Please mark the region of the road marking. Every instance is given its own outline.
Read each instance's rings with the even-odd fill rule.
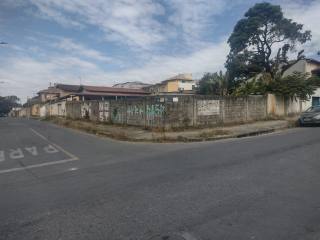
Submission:
[[[67,170],[70,171],[75,171],[79,169],[75,167],[74,167]]]
[[[51,145],[47,145],[49,146],[45,146],[44,149],[45,152],[50,154],[59,152],[56,148]]]
[[[22,148],[17,148],[16,150],[12,149],[10,149],[9,157],[12,159],[19,159],[24,158],[24,155],[21,149]]]
[[[0,170],[0,174],[14,172],[19,171],[36,168],[53,165],[66,163],[69,162],[79,160],[79,158],[74,155],[56,144],[47,139],[47,138],[35,130],[31,128],[30,129],[31,131],[38,136],[49,143],[51,145],[47,146],[49,150],[50,151],[57,150],[57,149],[66,154],[66,155],[70,158],[61,160],[50,162],[26,166],[14,168],[4,170]],[[14,154],[9,156],[12,158],[12,156],[17,157],[18,155],[19,159],[23,154],[21,149],[16,149],[18,150],[11,150],[10,154]],[[3,158],[4,161],[4,152],[0,150],[0,162]],[[2,155],[3,152],[3,157]]]
[[[29,152],[31,155],[36,156],[38,155],[38,152],[36,147],[34,146],[32,147],[25,147],[25,150]]]
[[[0,162],[5,161],[5,156],[4,151],[0,151]]]
[[[13,168],[4,170],[0,170],[0,174],[13,172],[18,171],[20,171],[28,169],[36,168],[40,167],[53,165],[65,163],[77,160],[79,159],[75,159],[69,158],[71,159],[60,160],[52,162],[44,163],[40,164],[30,165],[29,166]]]
[[[70,157],[75,159],[78,160],[78,157],[77,157],[64,149],[56,144],[47,139],[47,138],[35,130],[31,128],[30,129],[30,130],[41,138],[43,139],[58,149]]]

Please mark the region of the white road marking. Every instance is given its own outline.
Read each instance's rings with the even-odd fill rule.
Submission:
[[[34,146],[30,147],[25,147],[25,150],[29,152],[31,155],[36,156],[38,155],[38,152],[36,147]]]
[[[49,146],[45,146],[44,149],[45,152],[50,154],[59,152],[56,148],[51,145],[47,145]]]
[[[75,167],[74,167],[67,170],[70,171],[75,171],[79,169]]]
[[[35,130],[31,128],[29,129],[41,138],[48,142],[55,147],[70,157],[75,159],[78,160],[78,157],[77,157],[64,149],[56,144],[50,141],[44,136]]]
[[[5,156],[4,151],[0,151],[0,162],[5,161]]]
[[[14,149],[10,149],[9,157],[12,159],[19,159],[24,158],[24,155],[21,149],[22,148],[17,148],[16,150]]]
[[[50,141],[45,137],[34,129],[30,128],[31,131],[41,138],[47,142],[55,148],[66,154],[69,158],[67,159],[60,160],[49,162],[38,164],[31,165],[27,166],[14,168],[2,170],[0,170],[0,174],[13,172],[36,168],[41,167],[59,164],[61,164],[73,161],[79,160],[79,158],[69,152],[58,145]],[[5,153],[2,151],[0,151],[0,159],[2,159],[1,156],[1,152]],[[20,148],[21,154],[22,152]],[[20,154],[19,150],[18,153]],[[4,155],[3,158],[4,160]]]
[[[79,159],[72,159],[72,158],[70,159],[60,160],[46,163],[31,165],[23,167],[20,167],[3,170],[0,170],[0,174],[13,172],[18,171],[20,171],[28,169],[36,168],[40,167],[53,165],[65,163],[77,160]]]

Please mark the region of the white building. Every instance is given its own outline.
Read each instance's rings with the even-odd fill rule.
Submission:
[[[287,76],[293,74],[294,72],[309,73],[311,77],[312,76],[319,76],[320,78],[320,61],[313,59],[302,59],[285,71],[283,76]],[[320,88],[318,88],[312,96],[310,100],[308,101],[303,102],[302,110],[305,110],[311,106],[320,105]]]

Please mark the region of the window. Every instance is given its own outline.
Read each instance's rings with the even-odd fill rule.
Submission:
[[[320,97],[312,97],[312,106],[320,106]]]

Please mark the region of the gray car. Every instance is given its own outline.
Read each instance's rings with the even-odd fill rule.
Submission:
[[[299,122],[300,126],[315,125],[320,125],[320,106],[313,106],[311,107],[301,114],[300,119],[299,117]]]

